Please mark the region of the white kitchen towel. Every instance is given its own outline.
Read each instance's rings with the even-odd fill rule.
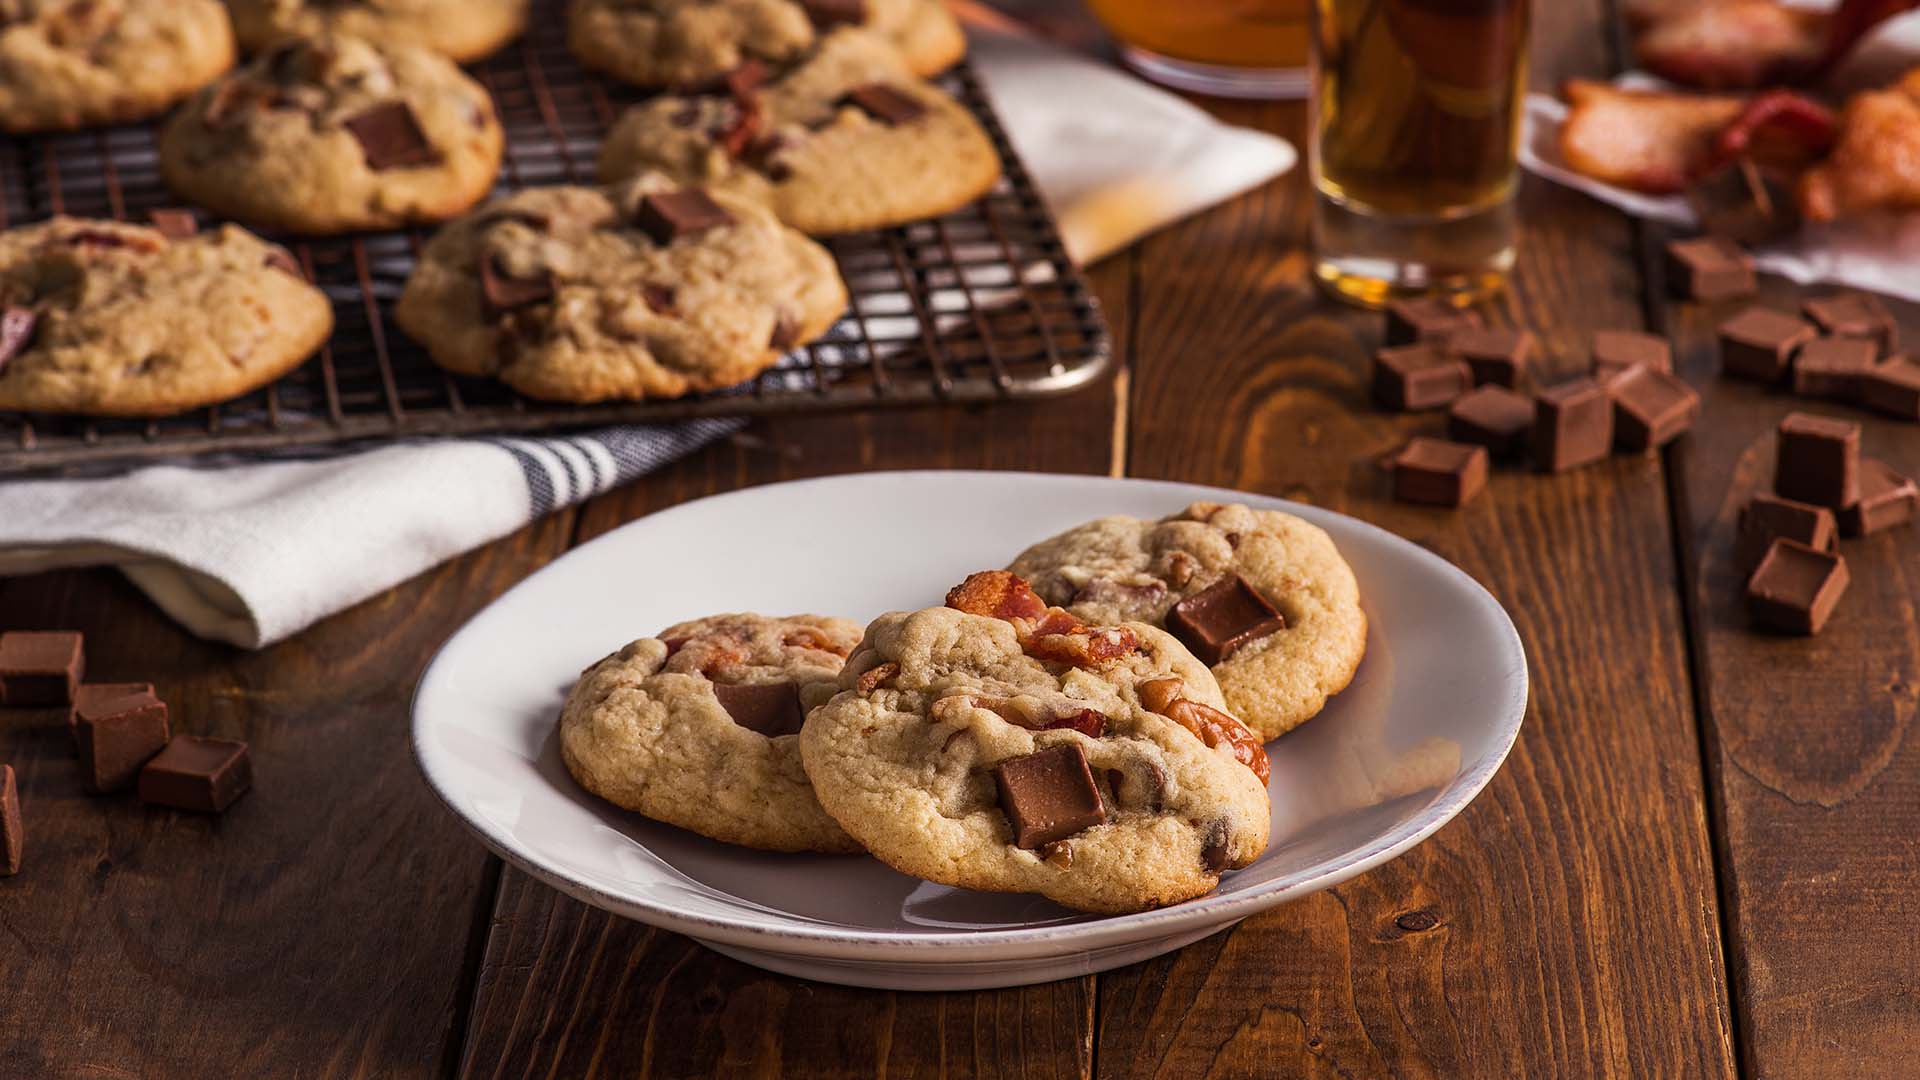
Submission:
[[[151,467],[108,478],[11,481],[0,485],[0,575],[83,565],[117,565],[167,613],[198,635],[250,648],[271,644],[467,550],[507,534],[540,516],[626,482],[739,427],[739,421],[715,420],[676,425],[623,427],[559,438],[468,438],[419,441],[305,460],[231,460]],[[1097,258],[1151,230],[1281,174],[1295,162],[1292,146],[1270,135],[1222,126],[1202,110],[1117,71],[1008,32],[975,33],[974,60],[1018,151],[1063,222],[1069,252],[1082,261]]]

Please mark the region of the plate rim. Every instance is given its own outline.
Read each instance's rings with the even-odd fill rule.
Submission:
[[[789,955],[852,960],[964,960],[1043,958],[1235,922],[1277,905],[1347,881],[1405,853],[1439,831],[1479,795],[1509,756],[1526,717],[1531,681],[1525,651],[1510,615],[1485,587],[1445,558],[1384,528],[1340,512],[1271,495],[1176,481],[1066,473],[999,470],[884,469],[773,482],[710,494],[635,518],[558,556],[489,601],[445,639],[422,670],[409,703],[409,742],[415,765],[437,799],[498,858],[568,896],[635,921],[700,939]],[[1211,895],[1162,908],[1079,923],[956,932],[879,932],[796,921],[788,924],[693,914],[616,894],[574,877],[493,830],[492,823],[464,812],[435,772],[434,752],[425,745],[421,692],[454,647],[487,612],[579,553],[666,517],[689,513],[707,502],[786,489],[862,482],[881,477],[898,480],[992,479],[1008,483],[1096,482],[1159,488],[1177,499],[1274,503],[1323,528],[1328,518],[1397,549],[1462,585],[1494,615],[1511,673],[1506,680],[1502,714],[1494,731],[1497,751],[1452,781],[1417,815],[1389,830],[1354,859],[1284,885],[1258,886],[1229,896]]]

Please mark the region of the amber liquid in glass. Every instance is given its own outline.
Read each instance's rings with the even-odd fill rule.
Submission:
[[[1311,0],[1088,0],[1088,6],[1120,43],[1123,56],[1131,66],[1160,81],[1198,92],[1251,97],[1304,97],[1309,53]]]

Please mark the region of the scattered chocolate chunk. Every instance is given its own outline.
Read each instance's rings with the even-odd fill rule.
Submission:
[[[1851,581],[1844,556],[1817,550],[1792,540],[1780,539],[1773,542],[1747,582],[1747,601],[1752,618],[1759,627],[1784,633],[1810,635],[1820,632]]]
[[[1166,618],[1166,628],[1203,662],[1209,665],[1217,664],[1248,644],[1284,629],[1287,622],[1272,605],[1237,574],[1232,574],[1174,605]]]
[[[1757,306],[1748,308],[1721,325],[1719,332],[1722,371],[1727,374],[1769,383],[1776,382],[1786,376],[1798,349],[1816,336],[1816,329],[1810,324],[1793,316],[1764,307]]]
[[[1723,237],[1708,236],[1671,242],[1666,249],[1669,281],[1680,296],[1703,302],[1711,302],[1753,295],[1757,290],[1757,278],[1752,257],[1736,243]]]
[[[1386,330],[1385,343],[1390,346],[1409,345],[1419,340],[1443,344],[1456,332],[1482,327],[1483,321],[1477,312],[1456,307],[1438,298],[1422,297],[1391,302],[1386,305]]]
[[[264,264],[303,281],[307,280],[307,276],[294,256],[284,248],[277,245],[271,245]]]
[[[1856,338],[1826,337],[1815,339],[1802,346],[1794,360],[1792,383],[1794,392],[1798,395],[1844,401],[1857,400],[1861,379],[1872,371],[1878,361],[1877,346],[1873,341]]]
[[[0,877],[18,874],[22,865],[24,849],[24,832],[15,774],[10,765],[0,765]]]
[[[813,26],[821,30],[840,25],[851,25],[864,23],[868,17],[867,0],[799,0]]]
[[[1799,217],[1791,188],[1787,181],[1762,169],[1743,157],[1735,163],[1710,174],[1687,191],[1687,199],[1704,231],[1745,244],[1759,244],[1790,234],[1798,227]]]
[[[676,313],[677,291],[672,285],[648,282],[643,284],[641,288],[643,301],[655,314],[672,315]]]
[[[1858,379],[1857,394],[1860,403],[1875,410],[1907,420],[1920,420],[1920,363],[1903,354],[1877,366]]]
[[[683,188],[676,191],[645,195],[636,210],[634,224],[656,243],[664,246],[683,238],[734,223],[734,217],[700,188]]]
[[[555,283],[551,270],[544,270],[535,276],[521,277],[509,273],[497,255],[481,258],[479,271],[484,313],[490,320],[511,311],[549,299],[554,295]]]
[[[1105,823],[1108,817],[1080,745],[1066,743],[1004,761],[992,769],[1001,808],[1012,827],[1016,846],[1032,851]]]
[[[82,684],[75,691],[68,717],[70,732],[77,745],[79,737],[78,728],[80,709],[85,708],[97,708],[102,704],[128,696],[143,694],[152,695],[155,691],[153,684],[141,682]]]
[[[1485,446],[1494,456],[1511,456],[1525,451],[1534,416],[1534,403],[1526,396],[1498,385],[1485,385],[1465,394],[1449,406],[1448,437],[1457,442]]]
[[[4,370],[6,364],[28,348],[34,335],[39,316],[33,309],[10,305],[0,309],[0,371]]]
[[[1157,812],[1163,808],[1167,781],[1164,770],[1152,761],[1141,758],[1133,770],[1107,769],[1108,785],[1118,809]]]
[[[407,103],[396,101],[373,106],[341,121],[359,143],[368,166],[376,171],[436,165],[442,160],[440,153],[432,147]]]
[[[1392,464],[1394,495],[1400,501],[1419,504],[1455,507],[1463,505],[1485,487],[1489,470],[1489,455],[1486,447],[1417,436],[1394,458]]]
[[[1672,349],[1667,339],[1657,335],[1631,331],[1598,331],[1593,336],[1591,355],[1591,367],[1595,379],[1603,383],[1619,372],[1636,365],[1643,365],[1665,372],[1672,372]]]
[[[1735,552],[1735,562],[1743,574],[1751,574],[1776,539],[1792,540],[1819,551],[1833,551],[1837,543],[1838,527],[1835,516],[1829,509],[1762,492],[1755,494],[1740,514]]]
[[[1225,820],[1216,820],[1211,823],[1202,839],[1200,858],[1203,866],[1209,873],[1218,874],[1228,868],[1230,856],[1230,832]]]
[[[713,688],[717,699],[736,724],[770,737],[799,733],[804,717],[797,685],[791,682],[770,683],[714,684]]]
[[[189,239],[198,233],[198,221],[193,211],[182,208],[157,208],[149,211],[148,216],[151,226],[170,240]]]
[[[1612,376],[1604,385],[1614,407],[1614,438],[1616,447],[1629,451],[1640,451],[1662,446],[1690,428],[1700,411],[1700,397],[1689,385],[1672,375],[1645,365],[1634,365]]]
[[[1845,293],[1807,300],[1802,305],[1803,315],[1830,336],[1870,340],[1876,344],[1879,357],[1889,356],[1898,350],[1898,329],[1896,321],[1877,296],[1863,293]]]
[[[1474,386],[1492,384],[1509,388],[1517,387],[1533,356],[1535,345],[1533,335],[1528,331],[1515,329],[1469,327],[1453,333],[1447,343],[1448,351],[1468,363]]]
[[[1838,510],[1859,500],[1859,448],[1861,427],[1855,422],[1797,412],[1788,415],[1779,425],[1774,491],[1783,497]]]
[[[247,743],[189,735],[172,737],[163,750],[143,766],[138,777],[138,796],[143,803],[211,814],[222,813],[252,786],[252,770]]]
[[[14,631],[0,634],[0,702],[14,708],[70,705],[84,674],[83,636],[77,632],[42,632]]]
[[[1594,463],[1607,457],[1613,440],[1613,406],[1605,390],[1591,378],[1582,377],[1541,391],[1535,396],[1535,414],[1532,437],[1535,461],[1544,470],[1559,472]]]
[[[782,312],[777,315],[769,336],[769,348],[783,353],[793,348],[798,342],[800,328],[797,321],[788,313]]]
[[[1444,352],[1431,342],[1419,342],[1403,346],[1384,348],[1376,353],[1373,366],[1372,389],[1375,400],[1384,408],[1395,410],[1421,410],[1445,406],[1472,386],[1472,372],[1465,362]]]
[[[858,108],[889,126],[900,126],[916,120],[926,114],[927,108],[919,99],[895,87],[881,83],[871,83],[854,88],[845,94],[842,101]]]
[[[135,783],[143,765],[166,746],[170,734],[167,706],[152,693],[137,693],[79,708],[76,730],[84,784],[90,792],[103,793],[121,790]]]
[[[1860,465],[1860,499],[1839,511],[1838,524],[1842,535],[1851,538],[1863,536],[1905,523],[1913,519],[1920,500],[1920,485],[1878,459],[1862,458]]]

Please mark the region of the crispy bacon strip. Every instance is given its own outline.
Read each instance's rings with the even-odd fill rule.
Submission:
[[[1715,139],[1746,107],[1741,98],[1620,89],[1600,82],[1573,80],[1562,90],[1572,107],[1560,132],[1561,152],[1571,167],[1583,174],[1611,184],[1654,195],[1682,191],[1691,179],[1704,173],[1714,160]]]
[[[1101,666],[1136,652],[1141,646],[1135,633],[1124,627],[1087,627],[1066,611],[1046,605],[1025,580],[1007,571],[977,571],[948,593],[946,605],[969,614],[1002,619],[1012,624],[1025,652],[1039,660],[1086,668]]]
[[[1920,69],[1913,70],[1889,90],[1861,92],[1848,101],[1840,117],[1838,140],[1829,158],[1802,176],[1797,198],[1803,215],[1811,221],[1826,222],[1844,216],[1878,211],[1920,209]]]
[[[861,674],[856,683],[856,690],[863,694],[870,693],[888,680],[898,675],[900,668],[897,663],[889,661],[876,666]]]
[[[946,595],[946,606],[971,614],[1011,621],[1022,619],[1036,619],[1048,612],[1048,605],[1036,594],[1025,580],[1006,570],[974,572]]]
[[[1714,162],[1718,166],[1747,156],[1762,166],[1798,170],[1827,155],[1838,137],[1838,120],[1831,109],[1796,92],[1785,90],[1770,90],[1749,101],[1739,115],[1719,134],[1714,147]]]
[[[1210,749],[1226,743],[1239,763],[1247,766],[1264,785],[1269,781],[1270,763],[1257,737],[1235,717],[1184,697],[1184,682],[1176,677],[1165,677],[1140,684],[1141,703],[1150,711],[1166,716],[1200,738]]]

